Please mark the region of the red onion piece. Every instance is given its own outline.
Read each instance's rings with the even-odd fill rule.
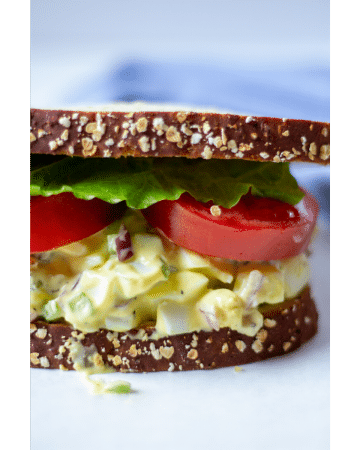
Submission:
[[[199,310],[203,315],[206,321],[211,328],[217,331],[219,331],[220,327],[219,328],[219,323],[215,314],[208,311],[205,311],[201,309],[199,309]]]
[[[116,250],[118,258],[119,261],[122,262],[126,261],[134,255],[132,245],[130,234],[123,224],[120,227],[118,235],[115,239]]]

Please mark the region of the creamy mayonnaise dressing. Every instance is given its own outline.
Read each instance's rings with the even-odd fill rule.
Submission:
[[[116,222],[100,232],[83,240],[49,252],[34,255],[31,273],[31,317],[43,316],[48,322],[62,317],[75,328],[85,332],[92,332],[104,327],[112,331],[125,332],[151,322],[156,328],[150,339],[202,330],[208,331],[229,327],[249,336],[254,336],[263,324],[263,318],[258,305],[279,303],[296,296],[309,282],[309,264],[304,254],[286,260],[265,262],[239,262],[206,257],[177,246],[153,231],[139,212],[129,210],[121,221],[130,233],[134,256],[120,263],[116,252],[115,241],[121,222]]]

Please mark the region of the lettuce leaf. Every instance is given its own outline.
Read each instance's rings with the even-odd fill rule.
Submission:
[[[72,192],[77,198],[88,199],[96,197],[113,204],[125,200],[128,206],[135,209],[142,209],[164,199],[173,200],[178,199],[182,193],[187,192],[199,201],[206,202],[212,200],[215,204],[231,209],[250,189],[254,195],[274,198],[292,204],[298,203],[304,195],[298,186],[296,181],[290,173],[288,163],[257,162],[238,160],[209,160],[177,158],[96,158],[66,157],[54,160],[53,157],[39,159],[36,155],[32,155],[31,164],[34,169],[31,173],[31,195],[54,195],[64,192]]]

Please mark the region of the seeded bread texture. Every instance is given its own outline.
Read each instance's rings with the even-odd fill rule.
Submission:
[[[240,115],[183,106],[134,102],[113,104],[101,107],[53,110],[31,109],[31,126],[30,133],[31,153],[91,157],[119,157],[124,156],[147,157],[181,157],[211,159],[224,159],[237,158],[246,160],[284,162],[302,161],[330,164],[330,124],[322,122]]]
[[[246,336],[228,328],[223,328],[218,331],[207,332],[202,331],[167,337],[156,340],[151,340],[152,327],[121,333],[103,330],[93,333],[83,333],[64,323],[47,323],[41,320],[36,320],[30,324],[31,342],[30,367],[39,368],[49,368],[69,370],[73,369],[73,361],[69,352],[69,345],[78,340],[85,348],[96,347],[95,364],[100,368],[110,367],[120,372],[141,372],[174,371],[202,369],[209,369],[246,364],[289,353],[297,349],[316,334],[318,315],[308,287],[296,298],[269,307],[263,312],[264,320],[263,326],[254,337]]]

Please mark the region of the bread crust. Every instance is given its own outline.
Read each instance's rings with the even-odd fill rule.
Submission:
[[[264,325],[254,337],[246,336],[228,328],[210,332],[202,331],[167,337],[151,341],[151,327],[142,331],[143,338],[139,338],[139,329],[126,333],[119,333],[100,330],[94,333],[83,333],[64,323],[47,323],[42,320],[37,320],[31,323],[31,368],[48,368],[70,370],[74,368],[72,359],[69,355],[68,344],[78,340],[85,348],[95,345],[97,352],[95,362],[100,368],[107,366],[121,372],[146,372],[209,369],[246,364],[289,353],[295,350],[314,336],[317,330],[318,313],[311,297],[310,288],[306,287],[297,298],[275,305],[270,305],[263,311]]]
[[[208,159],[212,158],[221,159],[238,158],[246,160],[284,162],[302,161],[330,164],[330,123],[298,120],[203,112],[175,111],[154,111],[148,110],[132,112],[111,111],[91,111],[31,109],[31,129],[30,133],[31,153],[91,157],[112,157],[117,158],[123,156],[148,157],[180,157]]]

